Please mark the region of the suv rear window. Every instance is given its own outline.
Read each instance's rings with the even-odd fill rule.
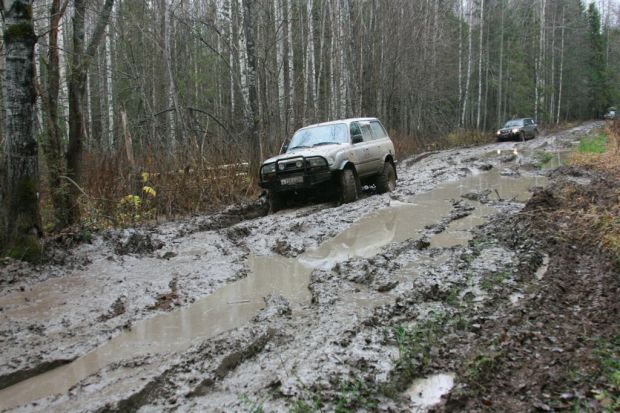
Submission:
[[[370,123],[370,125],[374,139],[381,139],[387,137],[387,133],[386,133],[384,128],[383,127],[379,122],[375,121],[374,121]]]

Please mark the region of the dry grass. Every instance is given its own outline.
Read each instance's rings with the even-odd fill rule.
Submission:
[[[190,149],[173,158],[167,155],[148,155],[136,160],[134,168],[130,168],[124,153],[113,156],[97,153],[87,153],[84,158],[84,171],[82,181],[83,195],[80,200],[82,224],[97,228],[134,225],[139,223],[200,213],[209,213],[235,202],[257,197],[261,189],[253,182],[246,165],[234,165],[243,152],[241,148],[223,148],[218,151],[214,148],[206,155]],[[412,154],[455,147],[492,142],[493,136],[472,131],[459,131],[439,138],[429,137],[406,137],[391,133],[399,159]],[[159,152],[147,149],[143,150],[146,154]],[[44,210],[50,211],[49,200]],[[46,213],[47,218],[51,220],[51,213]]]
[[[607,150],[603,153],[575,153],[570,160],[573,165],[580,166],[600,171],[611,175],[620,180],[620,121],[617,120],[608,124],[606,131],[608,137],[607,142]]]
[[[616,121],[609,124],[606,130],[607,136],[607,150],[603,153],[577,153],[571,159],[571,164],[597,171],[605,175],[611,183],[610,193],[602,193],[596,194],[599,199],[596,204],[592,197],[576,192],[564,194],[565,199],[569,200],[571,208],[559,212],[566,221],[566,216],[570,216],[570,225],[567,231],[571,233],[571,237],[575,239],[579,238],[583,240],[590,238],[600,243],[601,247],[606,249],[616,256],[617,263],[620,264],[620,122]]]
[[[405,136],[390,130],[390,136],[394,143],[396,152],[399,159],[415,154],[432,151],[490,143],[494,141],[494,136],[489,133],[479,132],[471,130],[459,130],[439,137],[431,136]]]
[[[79,201],[81,211],[82,225],[98,229],[110,227],[124,226],[187,215],[212,212],[226,205],[257,196],[260,190],[251,180],[248,174],[247,165],[234,164],[233,155],[241,153],[228,148],[228,154],[219,153],[204,157],[189,150],[181,156],[174,158],[164,155],[148,155],[137,159],[132,169],[123,153],[113,156],[100,153],[87,153],[84,157],[82,178],[80,187],[82,191]],[[48,189],[43,187],[42,208],[45,227],[49,229],[53,228],[53,213]]]

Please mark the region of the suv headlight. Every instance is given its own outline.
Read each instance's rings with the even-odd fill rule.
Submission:
[[[519,128],[513,128],[512,131],[512,133],[517,133],[519,132]]]
[[[274,163],[268,163],[270,164],[263,165],[261,169],[261,174],[264,178],[266,175],[273,174],[274,174],[276,169],[276,164]]]
[[[308,166],[311,167],[326,167],[328,164],[324,157],[312,157],[308,158],[307,157]]]

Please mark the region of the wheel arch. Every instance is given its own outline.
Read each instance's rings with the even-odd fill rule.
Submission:
[[[385,158],[384,162],[389,162],[392,166],[394,170],[395,178],[398,179],[397,171],[396,167],[396,163],[392,155],[393,154],[387,154]]]
[[[346,169],[351,169],[356,177],[358,176],[358,173],[356,168],[354,164],[349,160],[344,160],[338,169],[339,171],[343,171]]]

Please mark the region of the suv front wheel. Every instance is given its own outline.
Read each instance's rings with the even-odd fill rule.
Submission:
[[[376,187],[378,193],[392,192],[396,186],[396,174],[393,165],[389,162],[385,162],[383,170],[381,174],[377,178],[375,183]]]
[[[286,202],[285,194],[280,192],[273,191],[269,191],[268,196],[268,200],[270,212],[273,213],[277,212],[285,206]]]
[[[358,196],[357,189],[358,185],[357,183],[357,179],[352,169],[344,169],[339,175],[339,201],[342,203],[348,203],[352,202],[356,200]]]

